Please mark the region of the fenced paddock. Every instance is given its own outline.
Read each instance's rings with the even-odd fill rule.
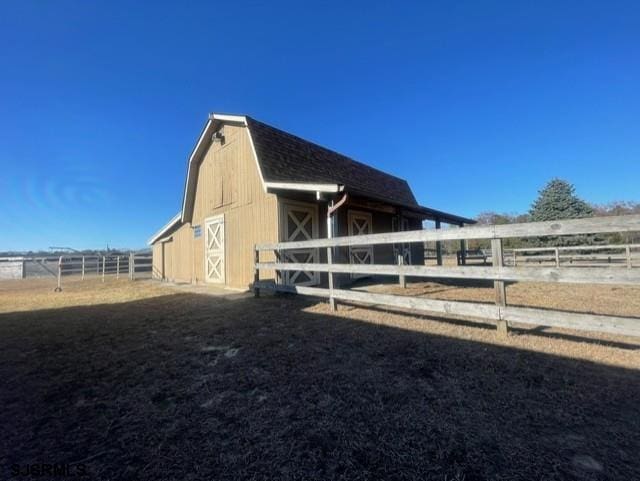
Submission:
[[[640,269],[633,269],[629,260],[626,269],[602,267],[573,267],[559,266],[533,269],[516,265],[505,266],[502,240],[506,238],[549,237],[640,231],[640,216],[634,215],[521,224],[476,226],[444,231],[412,231],[293,242],[261,244],[255,246],[255,272],[254,291],[259,296],[260,288],[328,298],[331,306],[335,306],[335,301],[353,302],[430,312],[450,316],[459,316],[495,322],[499,331],[506,334],[509,323],[568,328],[640,337],[640,318],[612,316],[513,306],[507,304],[506,283],[519,282],[634,285],[640,285]],[[473,239],[490,239],[492,267],[474,266],[442,267],[415,265],[399,265],[268,262],[260,262],[260,252],[274,251],[278,259],[284,259],[280,252],[290,249],[332,249],[354,246]],[[404,284],[406,277],[469,280],[488,280],[494,283],[495,305],[473,302],[448,301],[335,288],[333,278],[336,273],[395,276]],[[260,280],[260,270],[323,272],[328,274],[328,287],[293,286]],[[328,252],[327,259],[332,259],[332,252]]]
[[[78,276],[81,280],[97,278],[104,280],[109,277],[135,279],[152,278],[152,255],[147,253],[140,253],[130,252],[125,254],[45,256],[37,257],[8,257],[0,258],[0,280],[31,279],[35,278],[56,279],[56,290],[62,289],[63,279],[73,276]]]

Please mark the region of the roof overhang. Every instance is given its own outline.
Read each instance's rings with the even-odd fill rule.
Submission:
[[[169,222],[153,235],[147,242],[148,245],[152,245],[163,237],[168,232],[180,223],[181,219],[181,212],[177,213]]]
[[[471,219],[460,216],[442,211],[422,206],[406,208],[422,215],[424,220],[438,220],[445,223],[454,225],[473,224],[477,224],[476,220]]]

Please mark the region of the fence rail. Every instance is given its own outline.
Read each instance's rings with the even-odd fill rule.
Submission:
[[[523,248],[513,249],[511,260],[514,265],[523,264],[536,264],[550,263],[559,267],[569,265],[596,266],[603,265],[616,265],[629,268],[634,267],[634,261],[640,260],[640,244],[622,244],[618,245],[592,245],[549,247]]]
[[[640,215],[632,215],[536,223],[466,227],[444,231],[412,231],[321,239],[306,241],[259,244],[255,246],[254,289],[256,296],[264,289],[296,293],[328,298],[332,307],[337,300],[420,310],[448,315],[471,317],[495,321],[500,332],[506,332],[510,322],[569,328],[635,336],[640,336],[640,318],[609,316],[509,306],[507,302],[505,282],[544,282],[640,285],[640,270],[596,267],[548,267],[533,269],[525,267],[505,266],[502,238],[537,237],[640,231]],[[478,266],[438,267],[419,265],[405,265],[399,260],[398,265],[331,263],[333,248],[363,245],[376,245],[462,239],[491,239],[491,267]],[[444,279],[484,279],[494,281],[496,305],[470,302],[446,301],[334,288],[333,276],[337,273],[397,276],[401,281],[407,276]],[[260,270],[281,271],[325,272],[328,276],[329,288],[290,285],[260,280]],[[328,263],[260,262],[260,252],[274,251],[277,259],[287,259],[281,254],[284,250],[327,248]]]

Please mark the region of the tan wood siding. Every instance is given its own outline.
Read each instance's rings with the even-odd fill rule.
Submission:
[[[162,279],[162,265],[163,261],[162,256],[162,245],[159,241],[152,245],[152,277],[155,279]]]
[[[190,267],[191,280],[195,282],[204,282],[205,277],[204,266],[204,222],[206,218],[221,214],[225,214],[225,242],[226,284],[231,287],[248,288],[253,280],[253,245],[268,240],[278,241],[277,205],[276,195],[264,193],[246,128],[226,125],[224,129],[225,143],[215,142],[211,144],[199,167],[192,222],[188,229],[189,241],[175,242],[180,253],[180,264],[187,263]],[[203,236],[194,239],[192,226],[202,226]],[[265,254],[265,259],[270,258]]]
[[[162,247],[162,254],[163,264],[162,269],[164,273],[164,278],[170,280],[174,280],[173,261],[173,254],[174,250],[173,245],[173,241],[169,239],[169,241],[161,243]]]
[[[193,235],[190,223],[188,223],[181,226],[173,235],[173,239],[172,280],[180,282],[191,282],[193,270],[193,245],[192,241]]]

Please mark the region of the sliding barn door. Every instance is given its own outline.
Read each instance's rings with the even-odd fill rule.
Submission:
[[[224,216],[218,216],[214,218],[205,219],[205,275],[206,282],[213,283],[225,283],[225,247],[224,220]]]
[[[352,211],[348,211],[348,236],[367,235],[373,233],[372,222],[372,217],[371,213]],[[349,247],[349,260],[351,264],[373,264],[373,246],[355,246]],[[365,274],[351,274],[352,280],[368,276]]]
[[[284,242],[310,240],[318,237],[318,211],[316,205],[296,202],[281,203],[281,234]],[[319,283],[319,273],[310,271],[300,270],[302,271],[283,271],[280,278],[288,285],[315,285]],[[294,249],[281,252],[285,261],[295,263],[319,263],[319,249]]]

